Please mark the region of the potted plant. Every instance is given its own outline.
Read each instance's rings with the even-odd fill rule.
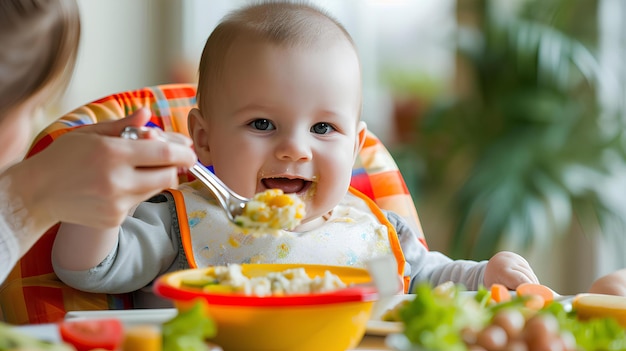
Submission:
[[[620,106],[607,104],[599,98],[598,90],[605,79],[592,52],[580,40],[536,18],[519,15],[505,17],[491,13],[491,1],[483,1],[484,16],[477,27],[460,29],[458,51],[472,89],[445,101],[438,101],[422,118],[413,150],[427,169],[422,179],[422,188],[446,189],[454,194],[452,256],[482,259],[490,257],[504,240],[528,247],[537,239],[567,233],[574,220],[580,221],[583,228],[598,224],[603,228],[626,224],[626,197],[615,194],[615,183],[626,182],[622,175],[626,162],[623,131],[625,127]],[[454,183],[448,179],[463,179]]]

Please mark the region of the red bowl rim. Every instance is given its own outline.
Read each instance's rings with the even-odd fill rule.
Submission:
[[[226,294],[202,292],[197,289],[190,288],[176,287],[166,283],[166,277],[162,276],[156,280],[153,289],[156,294],[162,297],[176,301],[192,301],[199,298],[205,300],[210,305],[237,306],[280,307],[285,307],[319,305],[355,302],[363,302],[374,301],[378,299],[378,292],[374,285],[365,284],[363,285],[355,285],[340,289],[322,293],[309,294],[260,296],[237,294]]]

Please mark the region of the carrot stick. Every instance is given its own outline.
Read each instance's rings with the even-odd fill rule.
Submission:
[[[524,300],[524,306],[532,310],[538,311],[546,305],[546,301],[544,299],[541,295],[533,294],[529,294],[531,295],[525,295],[522,297],[526,300]]]
[[[550,304],[554,299],[554,294],[552,290],[544,285],[532,283],[523,283],[516,288],[516,292],[518,296],[523,297],[529,296],[536,295],[540,296],[544,302],[543,306]]]
[[[506,302],[511,300],[511,295],[508,289],[504,285],[496,283],[493,283],[490,288],[491,298],[494,302],[499,303]]]

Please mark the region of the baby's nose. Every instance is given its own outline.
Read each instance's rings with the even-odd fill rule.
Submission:
[[[297,161],[301,161],[308,160],[312,157],[311,148],[307,145],[306,141],[301,138],[294,137],[290,137],[282,140],[276,149],[276,157],[282,160]]]

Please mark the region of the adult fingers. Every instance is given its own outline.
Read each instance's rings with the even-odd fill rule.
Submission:
[[[120,119],[112,121],[100,122],[82,127],[76,130],[82,132],[88,132],[111,136],[119,136],[123,129],[128,126],[143,126],[150,120],[150,110],[145,107],[139,109],[130,115]]]
[[[119,140],[129,149],[125,150],[128,154],[128,160],[134,167],[153,167],[174,166],[186,168],[190,168],[197,159],[193,150],[188,145],[152,139],[144,139],[140,140]]]
[[[184,145],[190,147],[192,146],[192,140],[184,135],[179,133],[168,132],[164,132],[159,129],[158,132],[162,138],[163,138],[167,141]]]
[[[178,183],[178,172],[176,167],[152,167],[150,168],[140,168],[135,170],[126,180],[128,183],[133,185],[132,191],[124,194],[121,196],[126,196],[136,203],[143,201],[156,194],[164,189],[177,187]]]

